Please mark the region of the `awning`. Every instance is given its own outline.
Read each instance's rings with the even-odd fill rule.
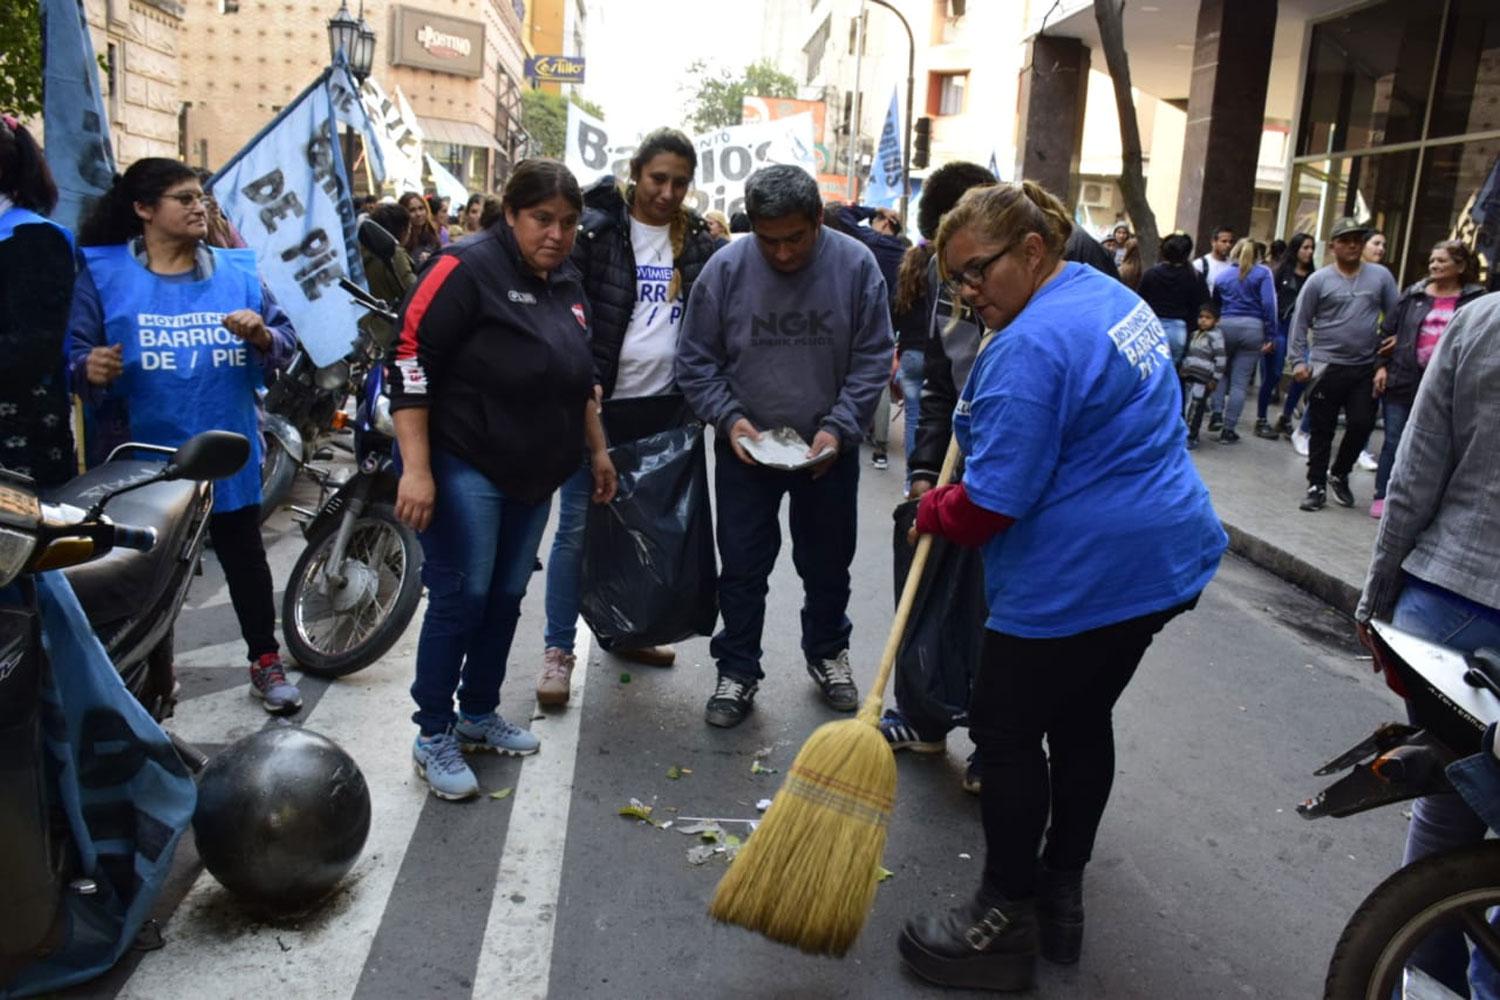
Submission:
[[[443,143],[503,151],[497,140],[481,126],[470,122],[461,122],[418,115],[417,120],[424,133],[424,142],[433,143]]]

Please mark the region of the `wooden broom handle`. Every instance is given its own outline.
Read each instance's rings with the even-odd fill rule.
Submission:
[[[922,581],[934,536],[924,534],[919,537],[896,610],[875,681],[860,710],[859,717],[873,726],[878,724],[885,691],[891,678],[909,617]],[[957,465],[960,453],[956,436],[951,436],[936,488],[950,483]]]

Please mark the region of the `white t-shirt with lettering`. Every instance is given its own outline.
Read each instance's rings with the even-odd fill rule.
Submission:
[[[621,347],[613,398],[626,398],[663,394],[673,386],[676,344],[684,310],[680,289],[673,302],[665,301],[672,277],[673,261],[669,227],[647,225],[631,216],[630,220],[632,244],[636,267],[636,304]]]

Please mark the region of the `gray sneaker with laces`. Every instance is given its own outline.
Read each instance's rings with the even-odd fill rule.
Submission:
[[[432,793],[440,798],[448,800],[463,800],[477,795],[479,788],[477,778],[464,760],[457,740],[450,730],[430,737],[418,736],[413,745],[413,760],[417,775],[427,782]]]
[[[836,711],[851,712],[859,708],[859,696],[853,677],[847,647],[831,658],[807,661],[808,673],[817,684],[826,703]]]
[[[495,712],[480,719],[472,720],[460,716],[453,730],[462,750],[468,752],[492,750],[507,756],[524,756],[534,754],[539,750],[540,742],[534,734],[509,722]]]
[[[708,724],[722,728],[731,728],[741,723],[750,712],[758,687],[757,683],[744,681],[726,674],[720,674],[713,694],[708,701],[705,713],[705,720]]]

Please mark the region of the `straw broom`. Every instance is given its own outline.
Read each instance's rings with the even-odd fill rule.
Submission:
[[[741,926],[809,953],[842,957],[861,931],[874,897],[896,785],[896,766],[893,752],[878,727],[883,699],[932,546],[932,536],[920,536],[873,685],[855,719],[823,724],[804,743],[760,825],[739,852],[719,884],[709,912],[715,920]],[[951,439],[937,485],[950,483],[960,454],[956,439]]]

